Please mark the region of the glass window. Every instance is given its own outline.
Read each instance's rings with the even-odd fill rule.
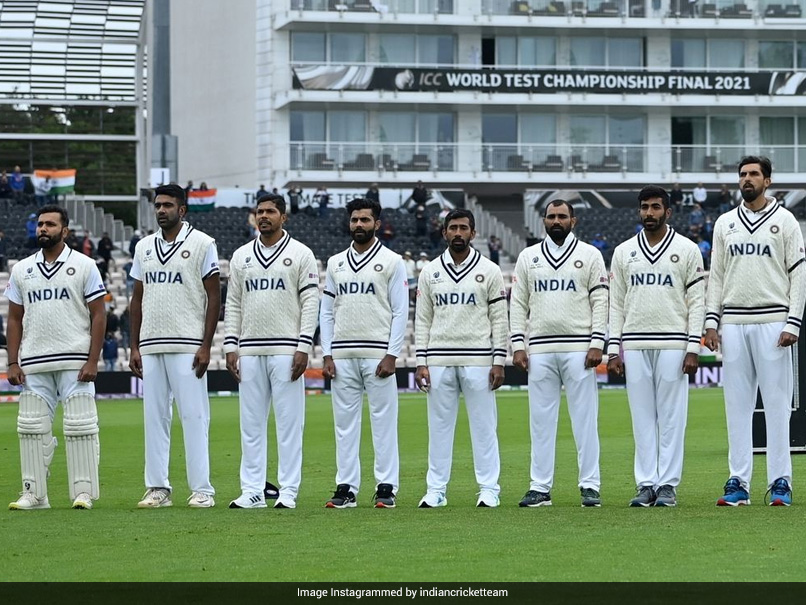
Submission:
[[[552,144],[556,142],[556,125],[555,116],[550,114],[531,114],[527,113],[520,116],[520,139],[522,143],[550,143]]]
[[[325,111],[291,111],[290,116],[290,141],[325,141]]]
[[[576,37],[571,39],[571,66],[602,66],[606,65],[606,46],[604,38],[596,37]]]
[[[671,42],[671,66],[674,68],[702,68],[706,67],[706,44],[705,40],[695,39],[673,39]]]
[[[612,145],[643,145],[645,133],[645,116],[609,116],[609,143]]]
[[[380,44],[380,63],[397,63],[407,65],[411,65],[416,63],[416,54],[415,37],[408,34],[382,34],[379,36]]]
[[[800,69],[806,68],[806,43],[802,42],[797,42],[797,63],[796,67]]]
[[[365,62],[365,34],[341,33],[330,34],[330,60],[334,62]]]
[[[790,69],[794,67],[794,46],[792,42],[759,42],[759,68],[777,68]]]
[[[741,117],[714,117],[710,118],[710,143],[713,145],[719,145],[742,146],[745,144],[745,131],[744,133],[745,118]]]
[[[795,137],[795,119],[791,117],[761,117],[759,122],[761,153],[771,158],[775,170],[782,172],[791,172],[795,170],[795,155],[794,151]]]
[[[416,133],[415,122],[416,124],[416,114],[403,112],[379,112],[380,134],[380,142],[414,142]]]
[[[556,65],[556,38],[543,36],[539,37],[522,37],[518,38],[518,65],[537,66]]]
[[[517,130],[517,116],[513,113],[509,114],[485,113],[482,117],[482,142],[491,144],[500,143],[516,143],[518,135]]]
[[[743,40],[727,40],[713,39],[708,41],[709,52],[708,61],[709,67],[722,68],[745,68],[745,46]]]
[[[571,116],[569,121],[571,141],[571,145],[598,144],[606,144],[606,122],[604,116]]]
[[[454,36],[450,35],[421,35],[417,37],[418,51],[418,63],[423,64],[452,65],[455,63],[455,47]]]
[[[514,37],[502,37],[495,37],[496,53],[496,65],[503,66],[514,66],[518,64],[517,49],[518,38]]]
[[[607,40],[607,63],[609,66],[632,67],[639,67],[643,66],[643,40],[640,38],[612,38]]]
[[[420,113],[418,121],[419,142],[434,142],[445,143],[454,142],[454,117],[452,113]]]
[[[325,33],[292,32],[291,43],[292,57],[292,61],[318,61],[322,62],[326,61],[326,56]]]
[[[328,111],[329,140],[341,142],[362,142],[366,141],[366,114],[362,111]]]

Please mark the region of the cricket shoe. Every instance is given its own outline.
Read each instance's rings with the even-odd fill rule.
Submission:
[[[786,479],[780,478],[774,481],[767,493],[770,495],[769,506],[790,506],[792,501],[792,491]]]
[[[47,496],[38,499],[32,492],[23,492],[18,500],[10,503],[8,506],[9,510],[27,510],[50,509],[49,502]]]
[[[656,493],[656,497],[654,505],[656,507],[676,507],[676,492],[674,486],[666,484],[659,487]]]
[[[212,495],[200,492],[193,492],[187,502],[188,507],[195,508],[211,508],[215,506],[215,502]]]
[[[652,486],[638,486],[637,489],[636,496],[630,501],[629,506],[632,507],[648,507],[653,506],[656,500],[656,493]]]
[[[296,509],[296,499],[292,496],[280,494],[274,505],[274,508],[279,509]]]
[[[78,509],[89,510],[93,508],[93,502],[91,497],[89,493],[82,492],[75,498],[72,504],[72,509]]]
[[[172,506],[171,493],[168,489],[162,488],[149,488],[142,499],[137,505],[138,508],[149,508],[170,507]]]
[[[724,487],[724,495],[717,500],[716,506],[731,506],[733,507],[745,505],[750,505],[750,501],[748,492],[741,484],[739,477],[730,477]]]
[[[333,496],[326,502],[325,506],[328,508],[335,508],[340,509],[349,508],[353,508],[357,506],[355,494],[350,490],[350,486],[347,484],[338,484]]]
[[[581,507],[601,507],[601,498],[600,493],[598,490],[591,488],[580,488],[581,500]]]
[[[475,507],[484,508],[495,508],[499,506],[499,497],[497,493],[491,490],[486,489],[482,489],[477,496],[479,496]]]
[[[519,503],[519,507],[527,507],[531,508],[545,506],[552,506],[552,502],[550,492],[542,492],[535,490],[528,490]]]
[[[267,505],[262,494],[242,494],[241,496],[230,502],[229,507],[231,509],[267,508]]]
[[[424,509],[443,507],[447,506],[447,500],[443,492],[428,492],[420,501],[417,508],[426,508]]]
[[[374,504],[375,508],[395,508],[396,504],[396,497],[393,491],[393,485],[386,483],[382,483],[377,485],[377,490],[374,497]]]

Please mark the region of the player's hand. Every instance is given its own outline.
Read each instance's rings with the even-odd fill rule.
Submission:
[[[699,357],[697,353],[687,353],[684,359],[682,370],[683,374],[694,375],[698,368]]]
[[[779,338],[777,347],[789,347],[795,344],[798,340],[798,336],[788,332],[782,332]]]
[[[384,357],[378,365],[375,372],[375,375],[380,378],[385,378],[394,375],[395,371],[396,357],[388,354],[384,356]]]
[[[497,390],[503,384],[504,380],[504,367],[502,366],[493,365],[490,371],[489,376],[489,385],[491,390]]]
[[[525,372],[528,371],[528,362],[529,364],[528,356],[525,351],[520,350],[514,352],[513,357],[513,365],[518,369]]]
[[[712,351],[718,351],[720,346],[720,339],[716,329],[710,328],[705,331],[704,343],[707,348]]]
[[[292,365],[291,380],[294,381],[298,380],[304,373],[307,368],[308,362],[308,354],[300,351],[296,351],[293,357]]]
[[[97,376],[97,362],[87,361],[78,372],[77,381],[80,382],[94,382]]]
[[[138,348],[132,347],[131,352],[130,358],[130,362],[129,366],[133,374],[138,378],[142,379],[143,377],[142,359]]]
[[[211,352],[209,347],[202,345],[195,353],[192,367],[195,371],[195,375],[199,379],[203,377],[209,365]]]
[[[25,375],[21,368],[18,364],[14,364],[8,368],[7,375],[8,380],[10,384],[16,386],[20,386],[25,384]]]
[[[322,373],[324,378],[332,380],[336,378],[336,367],[334,362],[332,356],[325,356],[323,359],[323,366]]]
[[[603,351],[599,348],[591,347],[588,352],[586,356],[585,363],[585,368],[590,369],[598,367],[601,364],[603,356]]]
[[[226,355],[226,367],[231,376],[239,383],[241,381],[239,369],[239,357],[238,353],[234,352],[227,352]]]
[[[622,360],[620,356],[616,355],[610,358],[609,358],[607,366],[608,372],[620,377],[624,377],[624,365]]]
[[[423,392],[428,392],[431,384],[430,373],[427,366],[417,366],[415,376],[415,383],[418,388]]]

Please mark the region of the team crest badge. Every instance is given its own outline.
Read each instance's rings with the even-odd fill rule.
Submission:
[[[583,267],[583,263],[581,260],[577,260],[576,262],[575,260],[574,266],[579,269]]]
[[[186,259],[190,257],[191,253],[187,250],[186,250],[181,253],[182,258]]]
[[[383,266],[381,264],[377,264],[373,267],[376,272],[380,272],[383,270]]]
[[[777,225],[774,225],[770,227],[770,229],[771,233],[776,234],[778,233],[780,229],[779,228]]]
[[[74,268],[73,267],[69,267],[66,271],[67,275],[73,276],[76,272]]]
[[[675,263],[679,262],[679,256],[675,254],[672,254],[670,258],[671,262]]]
[[[480,274],[478,275],[476,275],[475,279],[478,283],[482,283],[484,280],[484,276]]]
[[[287,259],[284,259],[283,263],[285,266],[289,266],[292,264],[292,260],[289,258],[285,258]]]

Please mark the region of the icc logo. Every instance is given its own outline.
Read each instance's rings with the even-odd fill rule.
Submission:
[[[732,221],[729,225],[729,228],[732,229],[735,227],[735,223],[733,222]]]
[[[407,90],[413,88],[414,83],[415,79],[414,75],[412,71],[408,69],[399,73],[395,77],[395,86],[400,90]]]
[[[436,272],[434,272],[433,276],[434,278],[438,278],[440,276],[440,272],[438,271]]]
[[[539,257],[537,256],[535,256],[532,260],[533,263],[538,263]]]
[[[146,252],[146,256],[150,256],[152,252],[152,250],[151,249],[147,249]]]
[[[33,268],[31,267],[30,266],[27,270],[27,274],[28,272],[29,274],[33,272]]]
[[[636,252],[634,249],[630,254],[631,257],[635,257],[637,253]]]
[[[245,260],[245,261],[247,264],[251,262],[251,256],[247,256]]]

